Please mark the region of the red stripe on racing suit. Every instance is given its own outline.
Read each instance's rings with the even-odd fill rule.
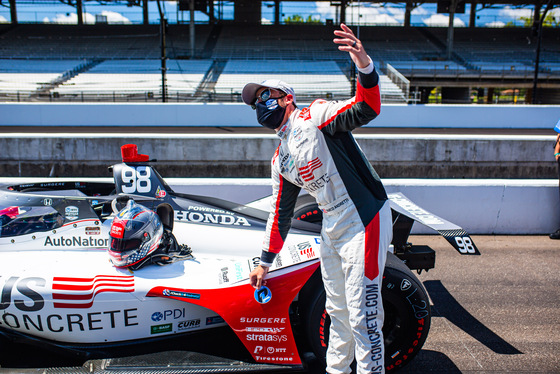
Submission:
[[[365,231],[365,264],[364,275],[370,280],[375,279],[379,274],[379,264],[378,266],[380,235],[380,226],[379,213],[377,213],[372,221],[366,226]]]

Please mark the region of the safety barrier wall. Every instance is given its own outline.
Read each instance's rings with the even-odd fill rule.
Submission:
[[[554,231],[560,227],[560,204],[558,180],[459,180],[437,179],[384,179],[383,181],[388,193],[401,192],[422,208],[462,227],[471,234],[540,235],[547,234]],[[177,192],[216,197],[242,204],[246,204],[270,195],[271,187],[269,178],[236,179],[232,178],[166,178],[166,182]],[[0,178],[0,184],[17,184],[41,180],[42,181],[73,180],[70,178]],[[434,231],[416,222],[413,228],[412,234],[432,234]],[[78,180],[105,181],[113,181],[109,178],[82,178]],[[268,204],[259,204],[265,208]]]
[[[35,103],[0,103],[0,126],[91,126],[95,127],[114,126],[202,126],[235,127],[257,126],[254,112],[247,105],[234,103],[211,103],[205,104],[175,103]],[[411,105],[387,104],[382,106],[382,114],[368,126],[385,127],[458,128],[535,128],[552,129],[560,117],[560,105]]]
[[[500,179],[478,180],[424,179],[382,179],[388,193],[401,192],[422,208],[462,227],[471,234],[505,234],[509,235],[532,234],[547,234],[560,228],[560,197],[558,180],[504,180]],[[175,179],[168,180],[174,190],[207,196],[209,191],[215,196],[241,203],[247,203],[261,197],[268,196],[271,192],[270,179]],[[420,234],[434,233],[434,231],[420,224],[414,224],[413,233]]]

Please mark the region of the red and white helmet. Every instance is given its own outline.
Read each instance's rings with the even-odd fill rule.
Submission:
[[[156,213],[130,199],[125,208],[120,211],[114,219],[111,225],[110,235],[111,239],[108,251],[112,262],[117,267],[130,267],[141,262],[156,250],[157,250],[161,243],[164,230],[161,220]]]

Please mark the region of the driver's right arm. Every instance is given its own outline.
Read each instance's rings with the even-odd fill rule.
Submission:
[[[286,237],[291,226],[291,222],[297,198],[301,189],[300,187],[295,185],[284,178],[279,171],[279,160],[277,151],[272,161],[272,183],[273,191],[271,199],[271,206],[269,216],[267,221],[266,230],[260,261],[260,267],[268,269],[264,272],[263,277],[266,275],[276,256],[282,248]]]
[[[264,279],[267,273],[268,273],[269,267],[268,267],[260,265],[250,273],[250,283],[254,288],[259,289],[264,285],[267,283]]]

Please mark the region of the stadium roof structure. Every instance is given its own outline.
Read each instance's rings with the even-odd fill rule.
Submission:
[[[80,2],[95,2],[105,4],[115,3],[116,4],[123,4],[131,6],[140,6],[146,1],[155,2],[158,0],[72,0],[3,0],[4,3],[36,4],[61,3],[70,5],[74,5]],[[546,5],[549,0],[463,0],[456,0],[458,4],[462,3],[497,4],[504,4],[518,6],[528,5],[533,6],[537,4]],[[414,4],[435,3],[442,3],[449,2],[452,0],[420,0],[416,1],[412,0],[361,0],[362,3],[405,3],[409,2]],[[357,2],[357,0],[277,0],[280,1],[314,2],[344,2],[346,3]],[[229,0],[230,2],[237,3],[242,3],[248,0]],[[194,0],[200,4],[206,2],[207,4],[208,0]],[[560,4],[560,0],[552,0],[553,4]],[[176,0],[179,1],[189,2],[191,0]],[[276,0],[267,0],[271,2]]]
[[[209,14],[211,19],[213,18],[213,7],[208,5],[227,2],[233,4],[235,11],[235,21],[260,23],[261,3],[265,2],[274,3],[277,8],[279,3],[294,2],[308,3],[327,2],[337,7],[340,14],[340,19],[344,21],[345,8],[349,5],[358,3],[365,4],[404,4],[408,13],[422,4],[438,4],[438,13],[464,13],[466,4],[476,4],[477,6],[488,7],[495,5],[506,5],[514,7],[531,7],[540,12],[535,12],[536,16],[548,5],[552,7],[560,5],[560,0],[431,0],[304,0],[231,0],[227,1],[215,0],[175,0],[179,5],[179,9],[183,11],[196,10]],[[80,20],[83,5],[87,3],[95,3],[107,5],[118,4],[132,7],[136,6],[145,8],[143,13],[147,13],[148,3],[160,2],[160,0],[0,0],[0,6],[9,7],[11,12],[12,23],[17,23],[17,11],[18,5],[28,5],[63,4],[76,7],[76,11]],[[471,7],[471,13],[477,11]]]
[[[262,12],[262,4],[266,3],[274,8],[274,19],[272,23],[276,25],[281,24],[281,3],[288,3],[292,2],[309,3],[325,2],[336,8],[336,22],[347,22],[347,8],[352,5],[361,4],[399,4],[405,8],[403,27],[411,26],[411,13],[418,7],[424,4],[437,4],[437,13],[449,13],[448,31],[452,39],[455,14],[465,13],[465,5],[470,4],[469,27],[474,27],[478,11],[485,8],[501,5],[519,8],[532,8],[532,26],[537,28],[548,11],[560,5],[560,0],[404,0],[282,0],[175,0],[178,5],[179,12],[190,12],[189,21],[194,28],[195,18],[194,12],[199,11],[207,15],[209,23],[225,21],[220,14],[216,14],[215,7],[227,3],[233,6],[233,23],[258,24],[263,23]],[[0,6],[10,8],[10,22],[18,25],[18,5],[29,5],[62,4],[75,7],[78,26],[84,24],[84,6],[88,3],[108,5],[125,5],[129,7],[142,7],[143,23],[149,25],[149,3],[157,3],[161,19],[164,17],[160,4],[163,0],[0,0]],[[334,20],[326,20],[328,24]]]

